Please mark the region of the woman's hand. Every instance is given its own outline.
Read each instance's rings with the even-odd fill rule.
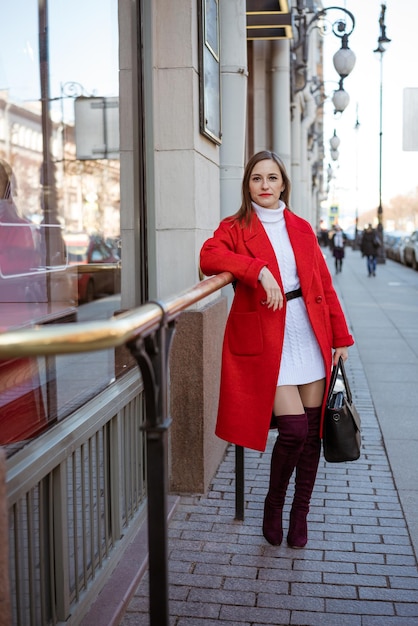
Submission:
[[[260,282],[266,293],[266,299],[265,304],[267,304],[268,308],[273,308],[273,311],[283,308],[284,301],[284,297],[280,288],[276,280],[269,269],[266,267],[264,267],[261,274]]]
[[[339,347],[341,348],[336,348],[333,357],[333,364],[335,367],[338,363],[340,357],[342,357],[343,362],[347,360],[348,358],[348,347]]]

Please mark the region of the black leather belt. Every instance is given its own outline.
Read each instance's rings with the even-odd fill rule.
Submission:
[[[302,292],[301,288],[298,288],[298,289],[285,293],[285,297],[287,301],[300,297],[302,297]]]

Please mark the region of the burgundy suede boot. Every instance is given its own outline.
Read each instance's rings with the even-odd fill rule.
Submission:
[[[311,496],[316,478],[320,456],[321,444],[319,433],[320,425],[321,407],[305,408],[308,422],[308,433],[307,438],[296,467],[295,488],[295,492],[290,515],[290,524],[287,539],[288,545],[293,548],[303,548],[306,544],[308,539],[307,518]]]
[[[269,488],[265,501],[263,523],[263,535],[271,545],[280,545],[283,539],[282,513],[286,492],[290,478],[297,463],[307,437],[308,429],[306,413],[298,415],[285,415],[277,417],[279,434],[277,438],[272,452]]]

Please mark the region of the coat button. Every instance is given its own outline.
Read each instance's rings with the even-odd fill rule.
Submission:
[[[322,296],[317,296],[315,300],[316,302],[316,303],[320,304],[321,303],[323,299]]]

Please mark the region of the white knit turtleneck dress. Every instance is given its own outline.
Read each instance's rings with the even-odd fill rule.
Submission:
[[[325,377],[325,371],[324,364],[320,349],[309,320],[304,300],[300,297],[289,301],[287,305],[283,348],[277,385],[294,385],[305,384]],[[287,231],[284,215],[285,204],[280,200],[279,209],[265,209],[253,203],[254,208],[268,236],[277,258],[285,293],[299,288],[300,284],[294,254]]]

